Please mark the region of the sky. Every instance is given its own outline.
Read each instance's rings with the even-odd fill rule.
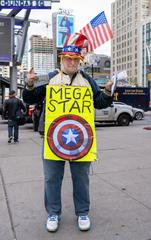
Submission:
[[[72,13],[75,17],[75,31],[77,32],[82,28],[89,22],[98,14],[103,11],[105,11],[106,16],[109,23],[111,26],[111,3],[115,1],[113,0],[60,0],[60,3],[52,3],[52,9],[50,10],[32,10],[30,14],[30,18],[33,19],[37,19],[41,21],[41,23],[39,24],[31,24],[31,26],[29,29],[29,35],[34,34],[46,35],[48,37],[50,36],[51,26],[51,24],[49,28],[46,28],[46,24],[43,22],[47,22],[50,23],[51,21],[51,14],[59,10],[59,8],[66,9],[72,9],[73,11]],[[101,54],[105,54],[109,56],[111,55],[111,40],[110,40],[95,50],[95,52]],[[19,14],[19,15],[23,15],[23,11],[22,10]]]
[[[43,10],[34,10],[38,12],[36,16],[36,12],[31,13],[31,18],[33,18],[37,17],[41,20],[44,21],[49,22],[51,17],[51,13],[54,12],[58,11],[59,8],[68,9],[73,9],[73,15],[75,15],[75,31],[77,32],[81,29],[89,22],[98,14],[104,10],[108,21],[111,27],[111,6],[112,0],[60,0],[60,3],[54,3],[53,2],[51,11],[48,10],[47,9],[45,13]],[[95,50],[96,53],[105,54],[109,56],[111,55],[111,40],[110,40]],[[45,29],[46,35],[49,34],[47,29],[46,31]]]

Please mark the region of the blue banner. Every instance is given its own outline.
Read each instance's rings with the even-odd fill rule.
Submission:
[[[51,9],[51,0],[0,0],[0,9]]]

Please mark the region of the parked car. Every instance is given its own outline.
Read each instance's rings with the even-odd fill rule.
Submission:
[[[116,103],[113,103],[111,106],[104,109],[95,109],[95,121],[99,122],[103,122],[114,123],[120,126],[127,126],[132,122],[133,122],[134,117],[134,113],[132,107],[128,105],[124,105]]]
[[[134,119],[137,120],[142,120],[143,119],[145,114],[144,110],[143,110],[139,108],[132,107],[132,108],[134,115]],[[119,104],[124,105],[128,105],[122,102],[114,102],[114,104],[118,104],[119,106]]]

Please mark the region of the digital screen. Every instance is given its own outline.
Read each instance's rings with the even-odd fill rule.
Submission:
[[[0,8],[7,9],[51,9],[51,0],[0,0]]]
[[[0,17],[0,62],[11,62],[13,57],[13,26],[11,18],[5,17]]]
[[[65,42],[66,42],[66,38],[68,34],[70,34],[74,32],[74,16],[66,15],[57,15],[57,46],[58,48],[62,48]]]

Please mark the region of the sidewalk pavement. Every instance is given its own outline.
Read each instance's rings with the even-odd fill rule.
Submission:
[[[151,110],[150,110],[146,112],[145,111],[145,116],[151,116]]]
[[[91,184],[91,208],[90,215],[92,222],[92,227],[90,231],[84,233],[79,231],[77,227],[72,198],[72,186],[69,169],[67,163],[63,185],[62,195],[63,211],[59,231],[55,233],[48,233],[45,229],[45,224],[47,216],[44,208],[43,199],[43,173],[41,157],[41,150],[42,140],[38,133],[33,132],[31,124],[20,127],[20,144],[7,144],[7,125],[0,122],[0,240],[72,240],[77,240],[79,239],[86,240],[151,240],[151,131],[147,131],[143,130],[143,122],[139,122],[137,126],[134,124],[128,127],[97,127],[98,151],[98,156],[99,160],[94,164],[90,174]],[[151,125],[150,115],[145,123]]]

